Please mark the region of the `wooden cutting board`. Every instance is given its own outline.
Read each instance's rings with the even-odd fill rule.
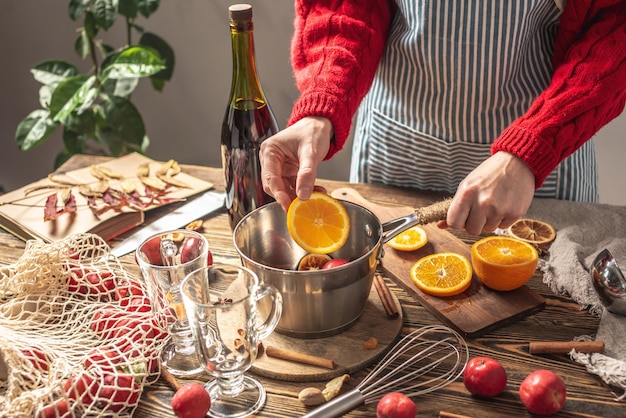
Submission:
[[[420,291],[413,283],[409,275],[410,267],[420,258],[429,254],[448,251],[460,253],[470,259],[471,255],[470,246],[446,230],[439,229],[435,224],[423,226],[428,235],[429,243],[419,250],[411,252],[400,252],[384,244],[384,253],[381,260],[382,266],[392,279],[404,288],[438,319],[455,329],[466,338],[476,338],[493,330],[518,321],[523,318],[544,308],[545,300],[541,295],[526,286],[507,292],[494,291],[482,285],[474,274],[470,288],[459,295],[443,298],[431,296]],[[382,223],[408,215],[414,211],[413,207],[399,206],[384,206],[368,201],[355,190],[350,188],[341,188],[333,191],[331,196],[358,204],[372,211]]]

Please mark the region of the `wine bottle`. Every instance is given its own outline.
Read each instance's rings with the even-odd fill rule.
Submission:
[[[251,211],[274,200],[263,191],[259,156],[260,144],[265,140],[279,131],[276,119],[263,92],[256,68],[252,16],[252,6],[245,4],[237,4],[229,7],[230,26],[233,64],[230,97],[222,125],[221,140],[221,154],[226,186],[226,207],[228,211],[231,228],[235,227],[241,218]]]

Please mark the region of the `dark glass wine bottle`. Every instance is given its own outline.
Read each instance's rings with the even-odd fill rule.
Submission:
[[[259,155],[261,142],[279,131],[276,119],[262,90],[256,68],[252,16],[252,7],[246,3],[229,6],[230,27],[232,46],[233,69],[230,96],[222,126],[221,141],[222,164],[225,176],[226,194],[226,205],[229,215],[231,229],[235,227],[241,218],[251,211],[274,200],[263,191]]]

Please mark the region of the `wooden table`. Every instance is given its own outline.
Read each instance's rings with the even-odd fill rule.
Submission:
[[[568,341],[579,335],[594,335],[600,320],[580,309],[578,305],[567,298],[553,294],[541,281],[538,274],[527,284],[546,298],[546,308],[522,320],[467,342],[472,356],[484,355],[494,357],[502,363],[508,372],[508,383],[505,392],[493,399],[487,400],[471,397],[460,379],[442,389],[415,399],[418,406],[418,416],[435,418],[442,411],[473,417],[529,416],[518,398],[519,383],[532,371],[541,368],[553,370],[563,378],[567,386],[567,401],[563,410],[555,416],[598,417],[614,417],[626,415],[626,405],[615,401],[611,390],[596,376],[589,373],[566,355],[529,355],[528,341]],[[303,388],[311,386],[323,387],[324,382],[306,383],[287,382],[258,377],[268,391],[267,403],[256,417],[292,417],[304,415],[308,411],[296,398]],[[319,180],[319,184],[325,186],[329,192],[336,188],[350,186],[372,201],[387,205],[394,204],[417,207],[436,200],[439,195],[411,190],[371,185]],[[210,242],[211,250],[216,261],[240,263],[233,245],[226,212],[222,210],[206,217],[204,231]],[[169,404],[174,391],[165,383],[160,381],[145,390],[134,417],[175,417]],[[389,286],[400,301],[404,315],[402,335],[422,326],[440,322],[401,287],[389,280]],[[0,263],[11,263],[18,259],[24,249],[24,243],[0,229]],[[214,183],[216,191],[223,191],[222,169],[193,166],[182,166],[186,172]],[[355,417],[375,417],[375,403],[358,408],[346,416]],[[80,156],[69,161],[63,168],[71,169],[101,160],[97,158]],[[365,376],[369,368],[352,375],[344,387],[351,388]],[[125,267],[140,274],[131,254],[122,258]],[[474,238],[455,232],[460,238],[469,243]],[[147,215],[148,220],[157,213]],[[198,382],[208,380],[208,376]]]

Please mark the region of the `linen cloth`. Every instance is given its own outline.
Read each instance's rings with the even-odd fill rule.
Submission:
[[[598,375],[606,383],[623,393],[615,393],[617,401],[626,399],[626,317],[611,313],[603,307],[591,281],[590,271],[592,263],[598,253],[607,247],[623,271],[626,266],[626,206],[570,202],[550,199],[535,199],[527,214],[528,217],[542,220],[551,224],[558,231],[555,241],[551,244],[547,258],[540,260],[539,268],[543,273],[543,280],[556,294],[567,294],[580,305],[581,309],[587,309],[593,314],[601,317],[596,336],[580,335],[577,340],[589,340],[594,339],[604,341],[605,345],[604,353],[581,353],[571,350],[570,357],[577,362],[584,365],[590,373]]]

